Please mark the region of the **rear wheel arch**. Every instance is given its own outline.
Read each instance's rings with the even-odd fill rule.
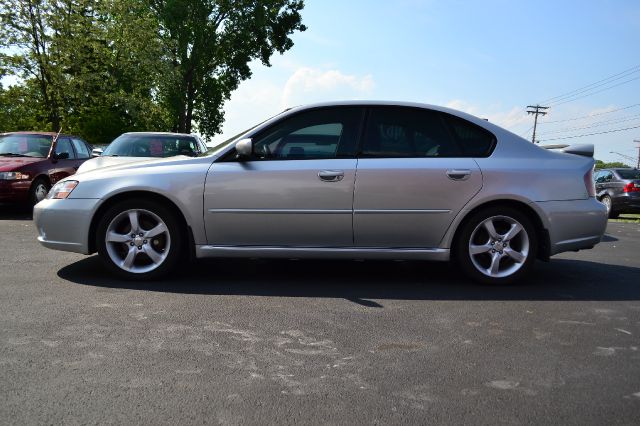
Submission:
[[[526,203],[521,201],[510,199],[501,199],[487,202],[476,206],[471,210],[465,213],[464,217],[459,221],[453,234],[450,240],[451,253],[455,253],[455,246],[459,240],[459,236],[466,223],[478,212],[485,209],[497,207],[506,207],[515,209],[525,214],[534,226],[538,241],[538,246],[536,256],[539,260],[548,261],[550,254],[550,237],[549,232],[544,225],[540,216],[533,207]]]
[[[158,202],[168,208],[175,216],[178,220],[184,240],[189,246],[190,256],[194,248],[192,243],[193,237],[191,229],[182,211],[172,200],[167,197],[157,193],[146,191],[131,191],[116,194],[103,202],[96,211],[92,218],[88,235],[88,245],[90,254],[97,252],[96,236],[98,225],[103,215],[113,206],[125,200],[137,200],[144,199]]]

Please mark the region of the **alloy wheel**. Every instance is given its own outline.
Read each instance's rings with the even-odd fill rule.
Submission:
[[[530,240],[527,232],[521,223],[509,216],[492,216],[480,222],[472,232],[468,245],[468,252],[474,267],[483,274],[492,278],[508,277],[518,271],[525,263],[529,255]]]
[[[113,263],[125,271],[133,273],[146,273],[154,270],[162,264],[168,256],[171,246],[171,240],[168,227],[160,217],[151,211],[140,209],[130,209],[122,212],[114,217],[107,227],[105,238],[107,252]]]

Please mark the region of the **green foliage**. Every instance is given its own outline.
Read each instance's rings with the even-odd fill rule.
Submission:
[[[614,168],[627,168],[632,167],[624,163],[620,162],[606,162],[606,163],[600,160],[595,160],[595,169]]]
[[[270,58],[276,52],[283,53],[294,45],[288,35],[305,29],[300,16],[304,1],[298,0],[0,0],[0,76],[11,75],[19,79],[18,85],[0,90],[0,128],[5,131],[36,129],[73,132],[96,144],[107,143],[124,131],[146,130],[191,132],[193,121],[206,137],[218,132],[223,121],[223,106],[240,82],[252,76],[248,63],[257,58],[268,67]]]

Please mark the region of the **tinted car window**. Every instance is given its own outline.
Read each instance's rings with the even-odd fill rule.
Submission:
[[[623,179],[640,179],[640,170],[617,170],[617,174]]]
[[[71,143],[70,139],[66,138],[62,138],[57,141],[55,152],[58,156],[59,155],[63,153],[67,153],[68,155],[68,159],[75,159],[75,155],[71,145]]]
[[[0,155],[16,155],[34,157],[47,157],[52,143],[52,137],[45,135],[12,134],[8,135],[0,136]]]
[[[448,157],[460,155],[460,150],[446,128],[445,124],[437,112],[412,108],[382,107],[371,108],[367,125],[362,152],[362,156],[367,157]]]
[[[358,124],[361,114],[360,108],[334,108],[305,111],[276,124],[254,138],[254,157],[259,160],[283,160],[322,159],[335,158],[354,155],[355,150]]]
[[[84,141],[77,139],[74,138],[71,140],[77,154],[77,158],[81,159],[85,159],[90,157],[90,153],[88,148],[84,142]]]
[[[462,151],[462,155],[466,157],[486,157],[490,155],[496,142],[495,136],[488,131],[470,122],[455,116],[448,114],[443,114],[447,122],[450,126]]]

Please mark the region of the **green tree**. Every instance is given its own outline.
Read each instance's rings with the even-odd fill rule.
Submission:
[[[157,14],[160,24],[159,33],[165,45],[167,62],[170,73],[160,87],[161,98],[170,111],[174,131],[190,133],[194,120],[199,131],[206,136],[212,136],[219,131],[224,118],[223,105],[240,83],[251,76],[249,63],[258,58],[265,66],[270,66],[270,58],[276,52],[283,53],[292,47],[293,43],[289,36],[295,31],[304,31],[300,13],[304,6],[303,0],[149,0],[153,9]]]
[[[620,162],[604,162],[600,160],[595,160],[595,169],[612,168],[627,168],[632,167],[624,163]]]
[[[45,110],[49,130],[57,131],[62,125],[65,131],[76,133],[95,143],[106,143],[122,132],[132,130],[170,130],[170,115],[154,93],[158,93],[159,79],[164,75],[163,44],[158,36],[158,21],[145,0],[0,0],[0,47],[4,47],[4,54],[0,55],[0,68],[5,68],[7,72],[20,78],[23,86],[38,88],[38,114]],[[5,102],[12,103],[11,97],[19,94],[15,91],[3,93]],[[19,122],[13,122],[12,130],[17,130]],[[18,96],[12,101],[20,103]]]

